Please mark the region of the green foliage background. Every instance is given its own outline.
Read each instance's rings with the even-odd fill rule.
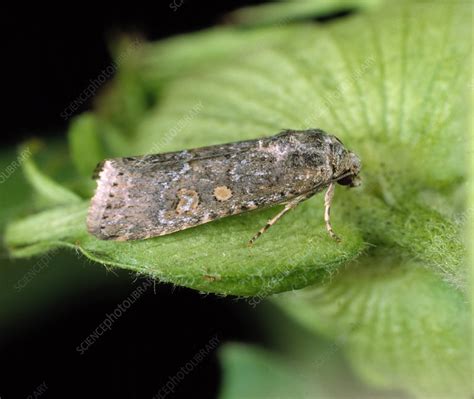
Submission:
[[[271,301],[287,315],[286,323],[303,326],[306,354],[296,349],[282,356],[233,344],[221,352],[226,375],[222,398],[254,397],[274,390],[284,396],[313,397],[317,394],[338,397],[333,386],[351,384],[320,377],[340,354],[356,378],[366,383],[354,389],[362,396],[377,388],[381,396],[410,394],[416,397],[468,397],[472,390],[470,291],[466,244],[466,223],[470,218],[468,164],[472,154],[468,147],[472,117],[472,2],[396,2],[364,1],[302,2],[292,1],[246,9],[229,16],[233,24],[155,43],[139,44],[127,37],[112,48],[120,62],[118,76],[104,88],[93,113],[82,114],[73,120],[69,133],[69,158],[60,143],[42,150],[37,143],[26,143],[37,154],[23,163],[26,180],[34,188],[30,195],[23,184],[8,181],[10,196],[0,208],[2,222],[21,216],[7,225],[4,242],[13,258],[36,256],[61,246],[76,249],[92,260],[206,292],[261,298],[274,294]],[[322,198],[313,198],[288,215],[252,248],[245,246],[249,238],[277,210],[273,209],[229,218],[168,236],[137,242],[102,242],[87,234],[85,224],[88,201],[95,188],[89,177],[96,163],[105,157],[161,152],[270,135],[284,128],[304,129],[317,126],[339,137],[363,159],[363,187],[350,190],[336,188],[333,225],[343,240],[339,245],[328,238],[322,220]],[[322,25],[305,19],[349,6],[359,9],[355,15]],[[316,337],[327,338],[328,360],[315,367],[313,361],[323,349],[311,346]],[[273,322],[274,329],[283,333],[281,322]]]

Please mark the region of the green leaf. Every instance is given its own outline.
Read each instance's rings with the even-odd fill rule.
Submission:
[[[368,383],[379,388],[403,388],[417,397],[467,398],[471,393],[471,351],[468,341],[472,333],[470,323],[470,309],[465,297],[415,262],[397,259],[386,249],[361,259],[327,283],[297,291],[278,295],[275,300],[286,312],[308,328],[329,337],[338,337],[338,345],[343,345],[355,371]]]
[[[105,157],[98,126],[96,118],[91,114],[84,114],[79,117],[74,119],[68,133],[70,152],[73,161],[79,173],[90,180],[93,171],[98,163]]]
[[[13,256],[23,256],[41,251],[41,245],[48,243],[54,246],[74,247],[93,260],[147,274],[166,282],[170,282],[204,291],[245,296],[254,295],[266,296],[272,293],[303,287],[316,280],[342,263],[358,255],[364,246],[356,230],[350,226],[341,227],[340,234],[347,238],[339,245],[328,237],[321,219],[322,209],[311,204],[304,204],[281,222],[281,230],[275,229],[268,240],[263,239],[251,249],[246,245],[250,237],[277,210],[271,209],[267,211],[228,218],[198,228],[199,234],[191,229],[167,236],[141,241],[119,242],[99,240],[87,233],[85,224],[88,202],[76,205],[58,208],[38,214],[10,225],[6,232],[6,241]],[[318,246],[318,254],[314,253],[314,246]]]
[[[219,399],[237,399],[244,398],[248,399],[277,398],[308,398],[323,397],[323,392],[314,384],[303,378],[281,358],[276,355],[260,349],[240,344],[227,344],[219,351],[224,374],[221,391],[219,395]]]
[[[50,207],[57,205],[72,204],[82,201],[79,196],[40,171],[31,156],[25,158],[22,163],[23,171],[27,180],[37,193],[41,196],[44,206]]]
[[[375,246],[396,249],[398,253],[417,260],[428,269],[434,272],[457,289],[464,291],[468,289],[466,268],[467,250],[464,230],[466,226],[466,220],[454,220],[441,214],[437,210],[422,206],[417,202],[407,198],[404,203],[388,204],[376,196],[362,194],[353,199],[349,193],[340,193],[338,202],[352,201],[352,207],[344,208],[344,217],[349,220],[361,230],[365,239]]]
[[[22,213],[30,204],[29,195],[31,190],[21,170],[21,163],[18,157],[18,151],[11,149],[9,150],[2,150],[0,153],[0,191],[3,195],[0,195],[0,230],[3,235],[4,226],[9,222],[19,217]],[[0,256],[4,256],[4,247],[0,244]],[[3,194],[8,192],[8,196]],[[3,237],[2,238],[3,245]]]
[[[290,21],[297,20],[309,17],[322,17],[332,13],[349,10],[369,8],[380,4],[383,0],[307,0],[303,1],[299,0],[287,0],[285,1],[275,2],[268,4],[246,7],[237,10],[229,15],[227,19],[238,24],[246,26],[265,24],[270,24],[287,23]]]
[[[122,63],[115,81],[98,98],[98,114],[112,123],[115,128],[121,131],[123,135],[130,138],[143,117],[159,103],[164,88],[173,80],[188,75],[193,75],[207,70],[210,64],[214,68],[218,66],[252,54],[258,55],[262,49],[278,46],[298,40],[302,37],[301,26],[298,30],[291,26],[281,25],[269,29],[263,28],[259,29],[245,30],[229,27],[220,27],[190,34],[181,35],[157,42],[142,43],[138,57],[122,57]],[[131,45],[126,41],[115,50],[116,57],[127,53]]]
[[[56,247],[69,238],[72,240],[80,234],[84,228],[84,222],[87,211],[87,202],[80,202],[73,205],[58,207],[34,215],[21,221],[10,224],[6,230],[5,239],[13,255],[22,256],[26,253],[30,256],[38,252],[42,252],[43,247],[49,250]]]
[[[250,323],[253,327],[257,321],[257,330],[263,329],[265,337],[265,349],[243,344],[224,344],[219,353],[223,374],[220,397],[225,398],[241,397],[246,398],[297,398],[301,397],[330,399],[343,398],[366,398],[407,399],[413,396],[404,396],[400,390],[385,390],[369,387],[354,375],[344,353],[343,334],[336,334],[336,339],[328,339],[296,322],[269,300],[259,305],[256,316],[252,315]],[[274,390],[280,390],[280,395],[275,394]],[[289,389],[292,393],[284,395]],[[302,393],[306,396],[298,395]]]
[[[0,225],[2,236],[4,224],[15,219],[47,205],[48,200],[43,197],[34,193],[31,180],[27,180],[26,175],[22,169],[26,160],[31,157],[35,156],[35,160],[33,166],[38,174],[38,167],[36,162],[39,162],[41,170],[53,175],[55,180],[59,180],[62,182],[70,180],[69,169],[63,161],[65,160],[57,154],[63,154],[65,146],[58,146],[54,143],[50,143],[46,146],[39,142],[32,140],[22,146],[17,150],[13,148],[0,151],[0,193]]]

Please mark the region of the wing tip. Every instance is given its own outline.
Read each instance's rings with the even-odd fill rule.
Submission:
[[[113,160],[105,160],[98,164],[94,172],[94,178],[97,182],[97,185],[94,196],[92,197],[87,216],[87,228],[88,232],[100,239],[114,239],[111,237],[104,232],[103,224],[105,211],[110,204],[111,197],[110,193],[119,171],[113,166]]]

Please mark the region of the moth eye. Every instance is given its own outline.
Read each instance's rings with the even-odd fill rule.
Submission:
[[[347,176],[337,181],[337,183],[344,186],[348,186],[352,185],[353,181],[353,176]]]

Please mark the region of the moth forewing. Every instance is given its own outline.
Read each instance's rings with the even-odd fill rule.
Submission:
[[[303,200],[327,187],[338,175],[342,175],[348,152],[338,140],[320,130],[286,131],[271,137],[155,155],[110,159],[102,162],[98,175],[97,189],[90,206],[87,223],[89,232],[101,239],[132,240],[148,238],[172,233],[228,216],[283,203],[290,209]]]

